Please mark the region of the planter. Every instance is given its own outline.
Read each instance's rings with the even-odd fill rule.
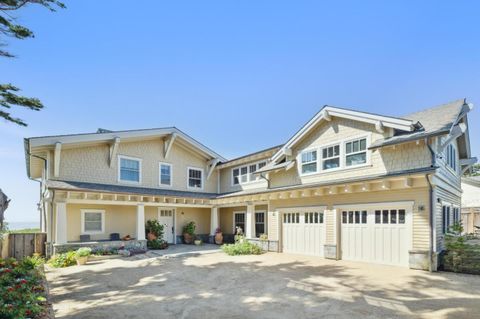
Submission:
[[[194,242],[196,246],[200,246],[202,244],[202,240],[197,240],[199,239],[195,240]]]
[[[220,231],[219,233],[216,233],[215,236],[215,244],[220,245],[224,244],[223,243],[223,235]]]
[[[147,235],[147,239],[150,241],[152,241],[157,239],[157,236],[153,233],[149,232]]]
[[[185,233],[183,235],[185,245],[186,244],[192,244],[193,242],[193,236],[191,234]]]
[[[88,256],[83,256],[85,257],[76,257],[77,264],[78,266],[83,265],[85,265],[86,264],[88,260]]]

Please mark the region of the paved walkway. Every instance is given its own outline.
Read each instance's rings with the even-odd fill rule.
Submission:
[[[480,318],[480,276],[464,275],[449,273],[431,273],[400,268],[283,254],[270,253],[258,256],[231,257],[216,251],[217,247],[206,245],[198,251],[192,246],[172,247],[159,257],[140,256],[91,262],[85,266],[57,269],[48,269],[47,274],[57,318],[93,319],[98,318],[271,318],[383,318]]]

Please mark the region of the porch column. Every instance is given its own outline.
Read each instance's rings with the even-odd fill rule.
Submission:
[[[255,238],[255,205],[251,204],[247,204],[247,210],[245,218],[245,234],[246,238]]]
[[[136,239],[139,240],[144,240],[146,239],[145,232],[145,208],[143,204],[139,204],[137,205],[136,224]]]
[[[56,202],[55,205],[56,218],[55,219],[55,243],[58,244],[63,244],[67,243],[67,226],[66,203],[64,202]]]
[[[218,207],[212,207],[211,210],[210,230],[210,235],[213,236],[215,235],[215,232],[219,225],[219,220]]]

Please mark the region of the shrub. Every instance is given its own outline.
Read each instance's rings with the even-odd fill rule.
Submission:
[[[31,257],[24,257],[22,261],[21,262],[21,266],[28,270],[32,270],[41,266],[45,263],[45,261],[39,254],[35,254]]]
[[[45,296],[45,292],[43,284],[43,276],[37,267],[32,267],[42,260],[37,256],[35,257],[28,257],[19,262],[13,259],[0,260],[0,294],[3,298],[0,298],[0,318],[5,319],[30,318],[37,318],[45,312],[47,304]]]
[[[234,244],[227,244],[222,246],[222,250],[227,254],[231,256],[240,255],[258,255],[263,253],[262,249],[256,245],[247,241],[241,241],[243,242],[238,242]]]
[[[149,233],[153,233],[157,238],[161,238],[163,237],[164,229],[164,225],[160,224],[158,220],[148,220],[146,223],[145,229],[147,234]]]
[[[155,250],[159,250],[168,248],[168,243],[165,241],[161,239],[157,239],[155,240],[147,241],[147,247],[150,249]]]
[[[87,257],[91,255],[91,248],[87,247],[82,247],[77,250],[75,254],[76,257]]]
[[[100,256],[117,255],[118,253],[118,249],[116,248],[111,248],[107,249],[103,248],[95,248],[93,249],[92,250],[92,255]]]
[[[62,268],[71,266],[76,265],[76,261],[75,256],[76,258],[76,252],[74,251],[70,251],[68,252],[55,255],[49,260],[49,264],[53,267],[58,268]]]
[[[194,221],[191,221],[183,227],[183,233],[186,233],[192,235],[190,236],[194,236],[196,228],[196,225]]]

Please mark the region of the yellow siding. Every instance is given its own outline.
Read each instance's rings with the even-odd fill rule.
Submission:
[[[233,223],[233,212],[239,212],[241,211],[246,212],[246,206],[241,206],[237,207],[230,207],[220,208],[219,210],[220,222],[220,226],[224,234],[234,234]]]
[[[176,231],[177,235],[182,235],[183,227],[188,223],[192,221],[196,222],[196,234],[210,234],[210,222],[211,208],[201,208],[181,207],[177,207],[176,210]]]
[[[159,184],[159,163],[164,162],[172,164],[173,184],[169,189],[173,189],[187,191],[192,191],[187,186],[187,167],[194,167],[204,169],[204,188],[203,192],[217,193],[217,171],[215,171],[207,181],[206,176],[207,172],[206,167],[207,163],[205,159],[181,146],[174,144],[166,161],[163,156],[163,141],[159,139],[145,141],[120,143],[117,155],[123,155],[142,159],[142,183],[139,185],[135,184],[132,186],[137,186],[153,188],[162,188]],[[108,166],[109,150],[109,145],[104,145],[67,149],[62,150],[61,156],[60,175],[57,179],[64,180],[109,184],[132,185],[118,182],[118,157],[114,159],[112,167]],[[49,172],[53,173],[53,166]],[[51,151],[51,159],[54,155]]]

